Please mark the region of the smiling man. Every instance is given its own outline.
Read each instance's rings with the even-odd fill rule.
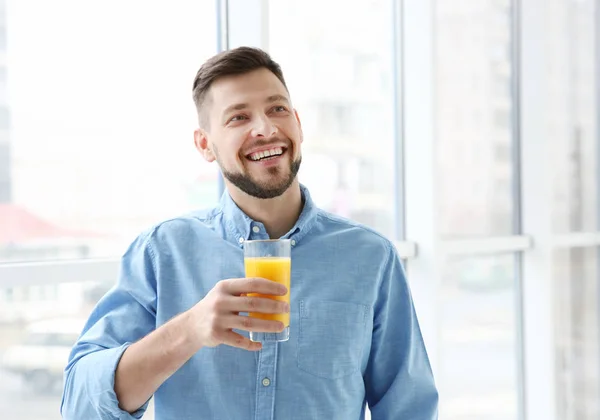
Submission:
[[[65,373],[65,385],[61,409],[64,419],[136,419],[142,416],[151,397],[155,397],[156,420],[212,419],[363,420],[367,403],[375,420],[437,420],[438,396],[404,272],[393,244],[374,230],[318,209],[297,176],[301,163],[302,130],[298,113],[294,109],[280,66],[260,49],[242,47],[218,54],[201,67],[192,86],[200,126],[194,133],[195,146],[208,162],[217,162],[225,178],[226,191],[217,207],[159,223],[139,236],[124,254],[118,283],[96,306],[70,356]],[[285,287],[269,280],[244,277],[243,244],[249,239],[285,238],[292,240],[292,303],[246,296],[250,293],[285,295]],[[285,326],[278,321],[243,316],[245,312],[290,313],[290,341],[277,343],[249,341],[248,332],[281,332]]]

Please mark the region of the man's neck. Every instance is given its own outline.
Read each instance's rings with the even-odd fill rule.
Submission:
[[[303,207],[300,186],[297,178],[293,183],[281,196],[270,199],[260,199],[250,196],[227,182],[227,186],[230,196],[239,208],[247,215],[254,220],[263,223],[270,238],[277,239],[286,234],[295,224],[299,217]]]

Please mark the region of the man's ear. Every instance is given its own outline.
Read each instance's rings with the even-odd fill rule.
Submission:
[[[296,109],[294,109],[294,114],[296,118],[300,130],[301,140],[300,138],[301,144],[303,141],[303,133],[301,121],[298,113]]]
[[[198,151],[202,154],[206,161],[211,162],[215,161],[216,157],[209,144],[207,134],[205,130],[199,128],[194,131],[194,144]]]

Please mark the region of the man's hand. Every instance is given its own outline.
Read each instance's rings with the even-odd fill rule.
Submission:
[[[189,318],[192,326],[199,334],[198,338],[201,346],[212,347],[224,344],[252,351],[261,350],[262,345],[232,331],[234,329],[256,332],[280,332],[284,330],[284,324],[278,321],[266,320],[239,315],[240,312],[248,312],[274,314],[289,312],[289,307],[287,303],[268,298],[247,296],[247,294],[254,293],[265,295],[282,296],[286,294],[287,290],[285,286],[270,280],[259,278],[240,278],[220,281],[204,298],[188,311]]]

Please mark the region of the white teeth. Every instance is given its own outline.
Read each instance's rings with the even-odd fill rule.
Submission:
[[[257,161],[261,159],[273,156],[282,155],[283,151],[281,147],[278,147],[264,151],[254,153],[249,156],[250,160]]]

